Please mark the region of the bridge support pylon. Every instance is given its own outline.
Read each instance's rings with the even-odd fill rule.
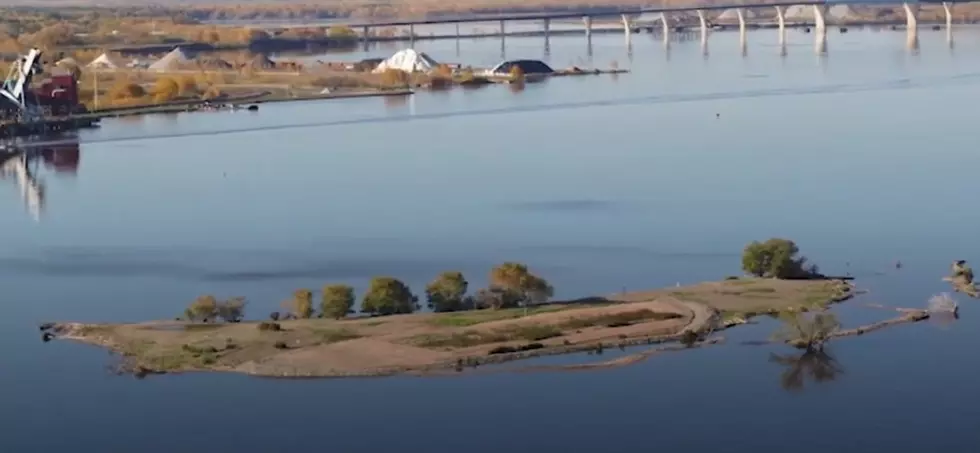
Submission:
[[[778,26],[778,35],[779,45],[784,48],[785,44],[785,7],[783,6],[776,5],[775,8],[777,14]]]
[[[819,34],[826,34],[826,22],[824,12],[822,5],[813,5],[814,18],[815,26],[815,31]]]
[[[631,50],[631,40],[632,28],[630,18],[631,17],[625,14],[621,14],[621,19],[623,26],[625,40],[628,50]]]
[[[543,27],[544,37],[546,42],[549,40],[550,36],[550,29],[551,21],[549,18],[545,18],[544,20],[543,18]]]
[[[823,5],[813,5],[814,20],[815,26],[815,52],[819,55],[824,55],[827,51],[826,23]]]
[[[506,35],[505,21],[500,19],[499,24],[500,36],[503,37]]]
[[[739,39],[741,51],[744,56],[747,52],[746,31],[746,23],[744,15],[744,8],[736,8],[736,12],[739,26]]]
[[[661,12],[661,17],[663,36],[663,42],[665,46],[669,44],[670,30],[670,26],[669,17],[666,12]]]
[[[951,29],[953,21],[952,20],[952,4],[948,2],[943,2],[942,5],[944,9],[945,15],[945,21],[947,29]]]
[[[911,50],[916,50],[918,47],[918,40],[917,31],[918,27],[917,14],[917,8],[914,8],[907,3],[903,3],[903,7],[905,11],[907,23],[907,47]]]
[[[584,16],[583,21],[585,29],[585,35],[589,43],[591,43],[592,31],[592,17],[588,16]]]
[[[708,30],[708,26],[706,18],[703,10],[697,10],[697,12],[700,24],[701,42],[701,47],[703,55],[707,55]]]
[[[416,34],[415,33],[414,24],[409,24],[409,37],[410,47],[414,46]]]
[[[946,24],[946,36],[948,45],[951,49],[953,46],[953,37],[952,30],[953,26],[952,17],[952,5],[948,2],[943,2],[943,7],[945,12]]]

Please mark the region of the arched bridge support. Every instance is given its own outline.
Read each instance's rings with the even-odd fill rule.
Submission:
[[[917,37],[918,25],[917,16],[918,10],[918,6],[913,6],[908,3],[903,3],[903,9],[904,7],[907,23],[907,47],[912,50],[918,49],[918,35]]]

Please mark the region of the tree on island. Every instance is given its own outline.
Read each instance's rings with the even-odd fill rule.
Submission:
[[[281,304],[282,309],[294,317],[300,319],[307,319],[312,317],[314,312],[313,303],[313,295],[311,290],[307,289],[300,289],[295,291],[292,298],[285,301]]]
[[[411,292],[408,286],[393,277],[376,277],[371,280],[369,287],[362,300],[361,312],[377,315],[387,315],[412,313],[417,307],[417,298]]]
[[[545,303],[554,293],[553,287],[544,279],[530,272],[527,266],[520,263],[508,262],[492,269],[489,279],[491,290],[496,290],[504,293],[504,300],[501,306],[511,306],[515,303],[525,308],[525,315],[529,304]]]
[[[784,279],[814,277],[819,275],[819,268],[814,264],[807,265],[807,258],[798,255],[799,249],[793,241],[785,239],[774,238],[763,242],[754,241],[745,247],[742,257],[742,270],[753,276]]]
[[[453,271],[448,271],[440,274],[431,282],[426,286],[426,294],[429,308],[436,312],[449,312],[463,310],[465,306],[466,293],[468,288],[468,283],[461,272]]]
[[[216,312],[217,316],[225,321],[225,322],[234,323],[240,322],[244,317],[244,310],[246,303],[245,297],[236,297],[218,303]]]
[[[354,290],[351,286],[340,284],[326,285],[323,289],[321,304],[321,312],[325,318],[341,319],[347,316],[352,310],[355,300],[355,295]]]
[[[224,301],[218,301],[212,294],[199,297],[185,309],[184,318],[193,322],[208,322],[220,318],[227,322],[239,322],[244,316],[245,299],[241,297],[232,298]]]

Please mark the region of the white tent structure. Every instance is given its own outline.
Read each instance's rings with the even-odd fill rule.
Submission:
[[[388,69],[395,69],[411,73],[414,72],[429,72],[440,64],[423,52],[417,52],[413,49],[406,49],[398,52],[382,62],[372,71],[376,73],[381,73]]]
[[[148,67],[149,70],[154,71],[162,72],[175,70],[180,68],[181,66],[190,62],[190,60],[179,47],[178,47]]]
[[[104,69],[111,70],[118,69],[119,65],[106,53],[104,53],[89,63],[86,67],[97,69]]]

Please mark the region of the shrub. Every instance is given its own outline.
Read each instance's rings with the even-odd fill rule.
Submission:
[[[146,95],[146,91],[140,85],[126,81],[123,81],[112,86],[108,93],[110,100],[128,100],[141,98]]]
[[[272,312],[269,317],[273,321],[278,321],[280,318],[280,313],[278,312]]]
[[[207,100],[211,100],[221,98],[225,94],[216,86],[212,85],[206,90],[204,92],[201,96],[202,99]]]
[[[535,342],[551,338],[557,337],[562,335],[562,331],[558,327],[547,325],[531,325],[518,327],[513,330],[513,336],[519,338],[529,341]]]
[[[268,322],[264,321],[259,323],[257,327],[259,331],[281,331],[281,325],[276,322]]]
[[[515,348],[510,346],[499,346],[491,349],[488,353],[488,355],[504,354],[513,353],[519,351]]]
[[[332,26],[327,29],[327,36],[334,39],[343,39],[348,40],[357,39],[359,34],[351,28],[347,26]]]
[[[818,268],[814,265],[807,266],[805,257],[797,256],[799,249],[793,241],[779,238],[773,238],[761,243],[755,240],[744,248],[742,259],[742,269],[747,273],[759,277],[779,278],[783,279],[812,277],[818,275]]]
[[[427,285],[426,290],[426,294],[429,308],[437,312],[448,312],[460,310],[464,308],[464,301],[468,286],[468,283],[461,272],[450,271],[448,272],[443,272]]]
[[[283,341],[278,341],[274,343],[274,347],[277,349],[287,349],[289,348],[287,344]]]
[[[165,102],[173,100],[181,94],[181,87],[179,83],[172,78],[168,77],[162,77],[157,80],[151,91],[153,97],[156,102]]]
[[[822,350],[824,343],[830,339],[832,334],[840,329],[840,324],[835,315],[828,312],[809,314],[792,312],[780,315],[783,325],[773,336],[774,340],[788,343],[798,348],[810,351]]]
[[[355,296],[354,289],[347,285],[338,284],[325,286],[323,290],[321,304],[321,312],[325,318],[342,319],[351,311],[355,302]]]
[[[692,330],[685,330],[681,335],[679,341],[687,347],[691,347],[699,341],[700,335],[696,332]]]
[[[540,343],[529,343],[529,344],[522,346],[517,349],[520,351],[528,351],[532,350],[543,349],[544,345]]]
[[[362,301],[362,312],[378,315],[386,315],[411,313],[416,309],[417,299],[411,292],[408,286],[395,278],[387,277],[377,277],[372,279]]]

